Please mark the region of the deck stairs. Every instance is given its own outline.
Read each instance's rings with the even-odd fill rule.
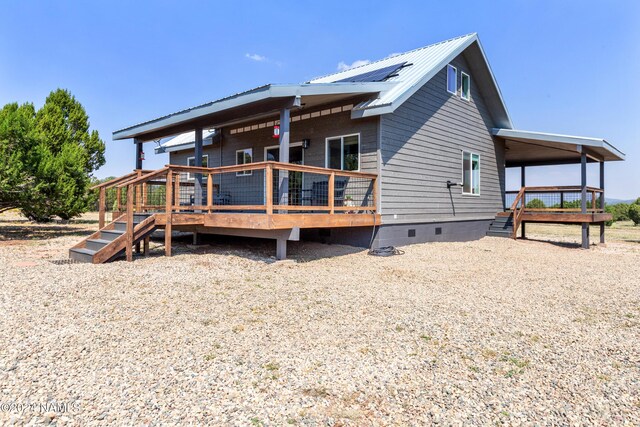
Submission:
[[[502,215],[497,215],[491,224],[487,232],[486,236],[513,238],[513,214],[507,215]]]
[[[126,245],[126,232],[127,228],[126,215],[122,215],[79,243],[69,250],[69,257],[75,261],[98,264],[111,261],[125,255]],[[140,242],[156,230],[156,219],[154,214],[139,213],[141,214],[134,214],[133,221],[134,226],[133,241],[134,245]]]

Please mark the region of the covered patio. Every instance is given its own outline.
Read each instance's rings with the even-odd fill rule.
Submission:
[[[505,191],[504,206],[506,211],[500,215],[510,217],[513,225],[513,238],[517,237],[518,228],[523,239],[526,235],[526,223],[531,222],[578,224],[582,226],[582,248],[589,248],[589,224],[598,224],[600,228],[600,242],[605,243],[605,222],[612,219],[612,215],[605,212],[605,162],[624,160],[624,154],[604,139],[592,138],[507,129],[493,129],[492,134],[505,142],[505,168],[520,168],[520,189],[516,191]],[[527,186],[526,179],[527,167],[579,164],[581,181],[579,185],[540,187]],[[595,187],[587,185],[587,163],[599,163],[599,186]]]

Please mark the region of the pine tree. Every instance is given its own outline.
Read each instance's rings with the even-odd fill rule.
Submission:
[[[88,117],[82,105],[66,90],[58,89],[48,96],[43,107],[36,112],[31,104],[7,104],[0,113],[0,206],[19,208],[25,216],[36,221],[49,221],[54,215],[66,220],[79,215],[89,208],[92,200],[88,193],[92,172],[104,164],[104,154],[105,146],[97,131],[90,131]]]

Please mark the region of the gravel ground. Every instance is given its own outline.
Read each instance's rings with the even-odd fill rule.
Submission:
[[[423,425],[439,422],[445,425],[497,424],[514,425],[640,425],[640,289],[640,244],[614,243],[584,251],[564,244],[489,238],[467,243],[436,243],[408,246],[404,256],[376,259],[355,248],[307,243],[290,245],[291,261],[274,262],[272,244],[248,241],[197,246],[178,244],[174,258],[154,256],[131,263],[117,262],[104,265],[54,264],[93,224],[36,226],[0,221],[0,423],[76,425],[174,425],[186,423],[220,425]]]

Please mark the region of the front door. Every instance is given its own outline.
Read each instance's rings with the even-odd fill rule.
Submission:
[[[289,184],[288,189],[289,205],[297,206],[302,204],[303,173],[299,172],[289,172]],[[289,147],[289,163],[293,164],[304,165],[304,156],[301,144],[296,144]],[[279,161],[280,148],[276,146],[265,148],[265,161]],[[274,189],[278,189],[279,175],[279,171],[275,170],[273,174],[274,184]],[[274,203],[278,204],[278,196],[277,191],[274,191]]]

